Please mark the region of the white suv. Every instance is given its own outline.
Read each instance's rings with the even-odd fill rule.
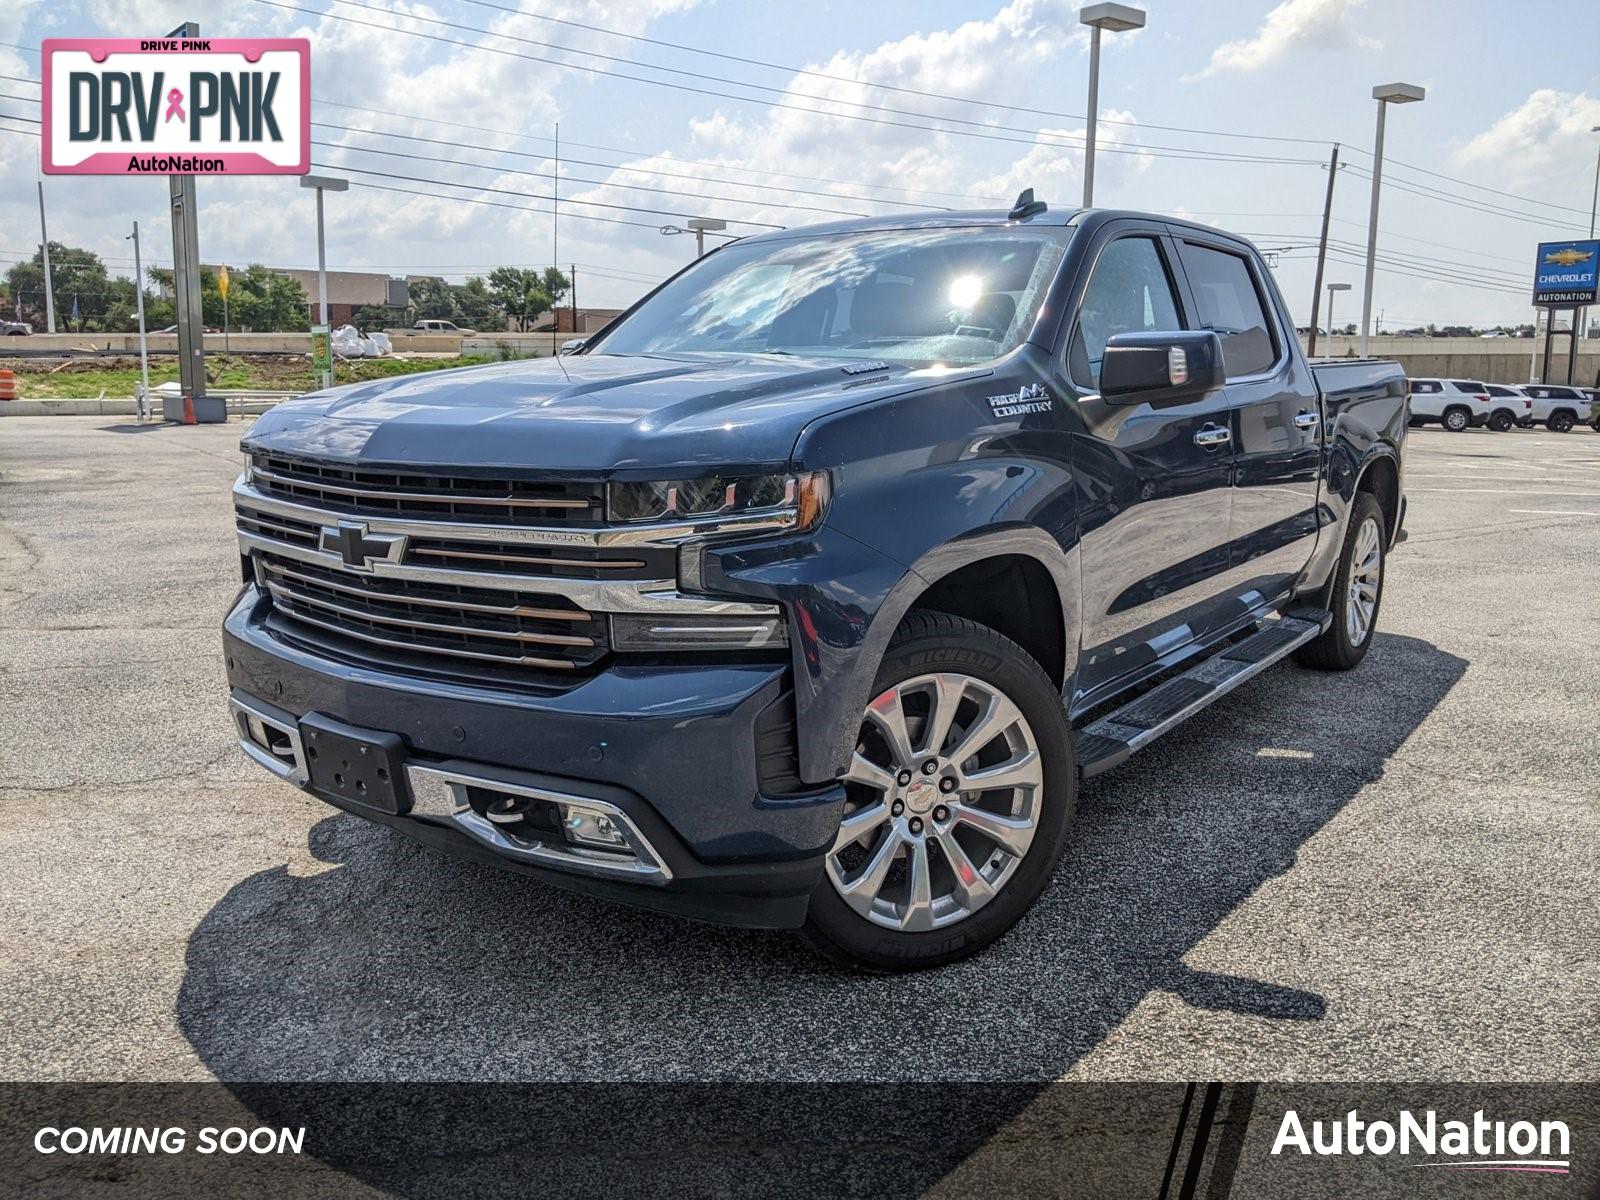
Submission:
[[[1534,402],[1514,386],[1487,384],[1483,386],[1491,401],[1491,413],[1488,424],[1495,432],[1505,432],[1516,426],[1531,427]]]
[[[1534,422],[1543,422],[1550,431],[1562,433],[1568,432],[1579,422],[1589,422],[1591,415],[1591,404],[1588,397],[1577,387],[1531,384],[1523,387],[1522,391],[1532,402],[1531,417]]]
[[[1409,422],[1414,425],[1432,421],[1440,423],[1449,431],[1458,432],[1485,424],[1490,418],[1492,406],[1484,384],[1473,381],[1413,378],[1408,380],[1409,408]]]

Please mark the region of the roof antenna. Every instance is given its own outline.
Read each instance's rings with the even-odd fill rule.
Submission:
[[[1035,199],[1032,187],[1022,190],[1007,217],[1012,220],[1022,220],[1045,212],[1049,209],[1047,203]]]

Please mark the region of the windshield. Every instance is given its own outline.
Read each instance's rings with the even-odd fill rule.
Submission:
[[[893,360],[917,365],[982,363],[1008,353],[1027,336],[1072,232],[1064,228],[967,227],[878,231],[736,244],[723,248],[667,285],[606,335],[594,349],[604,354],[768,353]]]

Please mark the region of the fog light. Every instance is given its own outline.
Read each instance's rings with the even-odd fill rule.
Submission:
[[[560,804],[563,832],[568,841],[575,844],[596,846],[611,849],[627,849],[627,842],[621,830],[608,814],[602,811],[576,804]]]

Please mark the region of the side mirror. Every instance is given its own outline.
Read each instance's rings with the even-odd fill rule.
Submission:
[[[562,343],[559,350],[559,354],[563,355],[576,354],[587,348],[587,338],[575,338]]]
[[[1226,386],[1221,338],[1213,331],[1119,333],[1108,340],[1101,366],[1100,393],[1107,402],[1121,404],[1150,403],[1154,404],[1177,403],[1194,399]]]

